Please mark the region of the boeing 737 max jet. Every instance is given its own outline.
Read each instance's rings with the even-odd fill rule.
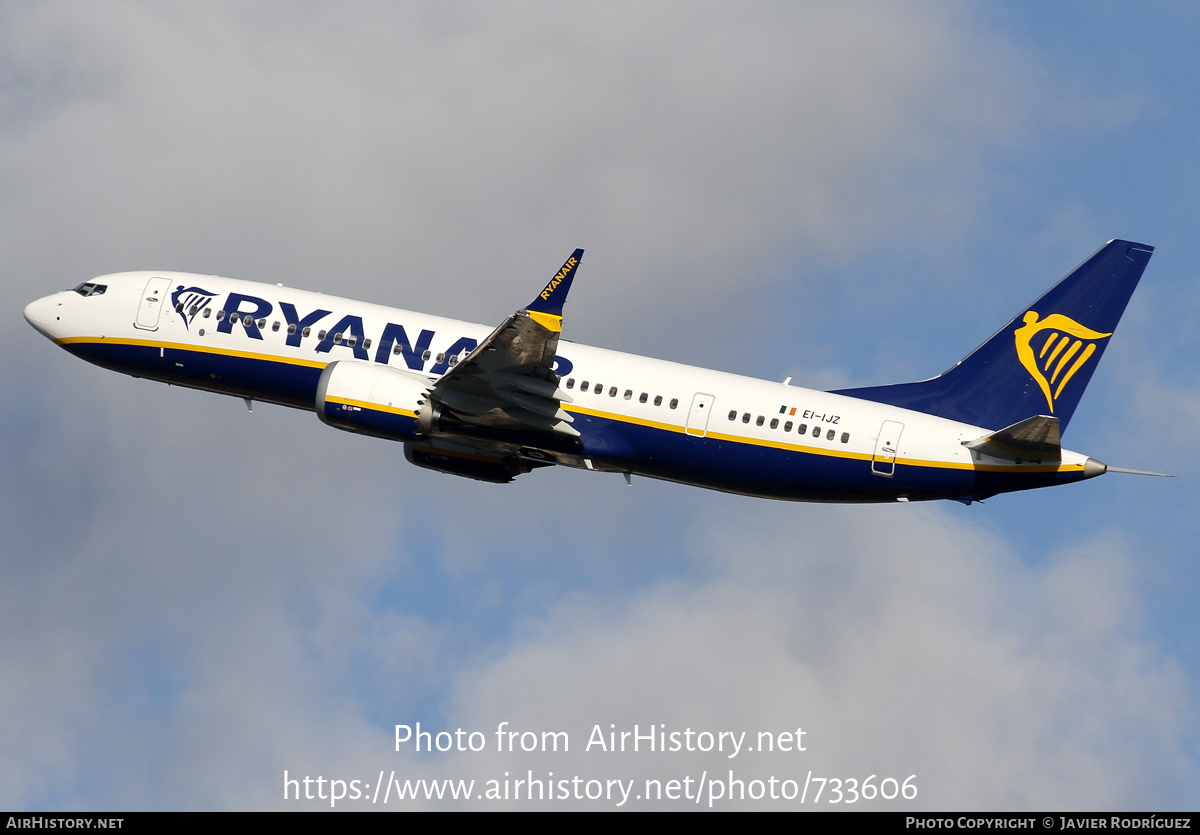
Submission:
[[[1060,439],[1153,251],[1143,244],[1112,240],[953,368],[930,380],[889,386],[818,391],[561,341],[563,305],[583,255],[577,249],[533,301],[493,328],[273,285],[176,272],[131,272],[103,276],[28,304],[24,316],[37,330],[70,352],[96,365],[139,377],[309,410],[330,426],[403,443],[407,460],[422,467],[497,483],[552,464],[670,480],[734,493],[789,500],[863,502],[953,499],[968,503],[1004,492],[1068,483],[1104,474],[1107,465],[1061,447]]]

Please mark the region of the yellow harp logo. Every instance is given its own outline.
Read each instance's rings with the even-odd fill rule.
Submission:
[[[1030,310],[1023,315],[1024,326],[1014,332],[1016,351],[1021,362],[1041,388],[1046,398],[1050,413],[1054,413],[1054,403],[1070,380],[1095,352],[1097,340],[1109,337],[1112,333],[1101,333],[1085,327],[1068,317],[1060,314],[1052,314],[1040,320],[1037,312]],[[1035,338],[1048,330],[1048,337],[1038,346],[1034,345]]]

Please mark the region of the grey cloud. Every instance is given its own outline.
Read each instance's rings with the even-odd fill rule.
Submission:
[[[771,509],[748,513],[744,523],[701,522],[695,547],[720,567],[710,582],[664,584],[617,606],[586,596],[564,602],[531,636],[460,682],[452,725],[489,729],[506,720],[512,729],[569,729],[575,749],[567,755],[463,756],[454,771],[465,774],[545,772],[661,779],[734,769],[741,778],[824,776],[918,775],[919,798],[904,809],[1154,809],[1180,802],[1196,771],[1179,733],[1189,722],[1187,683],[1176,663],[1144,637],[1145,624],[1129,590],[1136,555],[1096,540],[1077,552],[1054,555],[1043,570],[1024,571],[999,541],[936,510],[905,515],[853,510],[826,512]],[[809,752],[724,758],[712,755],[583,753],[593,725],[629,730],[661,722],[671,730],[783,730],[806,727]]]
[[[883,248],[920,228],[949,229],[971,215],[984,157],[1025,119],[1011,76],[1016,68],[1010,50],[960,17],[929,7],[767,7],[741,14],[718,6],[480,6],[449,14],[384,4],[337,16],[313,7],[292,13],[213,6],[116,4],[67,16],[59,6],[12,8],[7,64],[23,84],[20,124],[4,141],[8,174],[27,220],[7,234],[61,235],[64,227],[93,252],[95,270],[168,265],[299,284],[489,322],[570,246],[586,246],[593,285],[579,323],[617,320],[617,330],[654,324],[653,309],[709,307],[781,279],[779,251],[804,251],[809,259],[844,259],[846,252]],[[468,279],[474,291],[450,305]]]

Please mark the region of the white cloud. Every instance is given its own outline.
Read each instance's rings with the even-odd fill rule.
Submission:
[[[460,680],[452,724],[488,730],[506,719],[514,729],[571,729],[573,755],[468,755],[454,770],[477,777],[508,771],[639,779],[734,772],[742,778],[852,777],[917,775],[920,797],[911,804],[877,804],[872,809],[1153,809],[1177,804],[1196,774],[1179,734],[1189,720],[1186,683],[1178,666],[1147,640],[1132,592],[1133,558],[1119,545],[1095,540],[1073,553],[1053,555],[1043,570],[1022,569],[999,541],[939,510],[844,509],[817,511],[773,507],[747,512],[741,523],[700,523],[693,548],[713,562],[711,579],[694,583],[665,582],[622,604],[585,595],[566,600],[510,651]],[[768,730],[807,729],[805,754],[742,754],[731,761],[716,755],[581,753],[593,724],[628,729],[662,722],[671,730]]]
[[[780,252],[804,250],[807,262],[881,249],[933,227],[945,238],[979,210],[985,155],[1006,143],[1024,119],[1011,51],[973,26],[969,17],[930,5],[846,7],[836,4],[755,7],[736,12],[719,5],[478,5],[448,12],[421,7],[362,6],[358,15],[331,15],[317,7],[287,13],[219,6],[113,4],[67,15],[57,5],[11,9],[5,61],[20,84],[19,128],[2,137],[11,211],[19,204],[24,220],[4,233],[14,243],[32,234],[43,252],[61,247],[65,234],[91,253],[93,271],[169,265],[336,290],[490,322],[574,245],[586,246],[592,285],[579,321],[603,321],[608,334],[659,324],[664,306],[679,315],[761,290],[785,274]]]

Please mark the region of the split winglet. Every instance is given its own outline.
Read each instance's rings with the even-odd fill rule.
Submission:
[[[526,308],[531,318],[551,331],[560,332],[562,328],[563,306],[575,274],[583,255],[584,249],[576,249],[546,286]]]

